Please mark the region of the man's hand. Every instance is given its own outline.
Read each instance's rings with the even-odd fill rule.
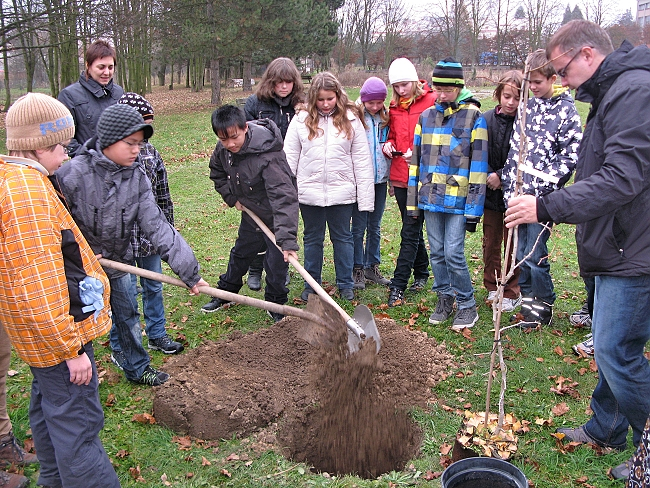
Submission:
[[[533,195],[523,195],[523,196],[511,198],[508,202],[508,208],[506,212],[505,222],[507,228],[511,228],[521,224],[536,223],[538,222],[537,216],[536,199]]]
[[[489,189],[494,190],[501,188],[501,181],[497,173],[493,172],[488,175],[487,178],[486,184]]]
[[[209,285],[206,281],[201,278],[197,284],[193,286],[190,290],[190,295],[198,295],[200,294],[199,287],[204,286],[209,286]]]
[[[298,260],[298,256],[296,252],[297,251],[291,250],[289,251],[283,251],[284,261],[285,262],[289,262],[289,258],[290,256],[294,258],[296,260]]]
[[[81,386],[82,385],[88,385],[91,381],[93,372],[91,363],[86,353],[84,353],[74,358],[66,360],[67,365],[70,372],[70,381],[74,384]]]
[[[243,211],[243,207],[241,203],[238,201],[237,201],[234,206],[237,210],[242,211]]]

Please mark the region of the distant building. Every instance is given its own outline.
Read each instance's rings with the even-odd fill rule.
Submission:
[[[645,25],[650,23],[650,0],[637,0],[637,17],[636,15],[637,23],[642,27],[646,26]]]

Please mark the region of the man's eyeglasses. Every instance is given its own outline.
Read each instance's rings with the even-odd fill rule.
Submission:
[[[136,143],[131,142],[124,139],[121,140],[130,147],[133,147],[138,146],[138,147],[140,150],[144,148],[146,143],[147,142],[143,141]]]
[[[582,46],[563,68],[557,70],[557,73],[560,78],[565,78],[567,73],[567,69],[569,66],[577,57],[582,51],[585,47],[592,47],[590,46]]]

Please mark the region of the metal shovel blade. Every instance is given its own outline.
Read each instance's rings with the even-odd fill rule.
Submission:
[[[381,339],[372,313],[366,305],[358,305],[355,309],[353,319],[363,330],[365,334],[365,341],[372,339],[374,340],[376,347],[376,352],[379,353],[381,346]],[[361,339],[348,328],[348,348],[351,353],[358,352]]]

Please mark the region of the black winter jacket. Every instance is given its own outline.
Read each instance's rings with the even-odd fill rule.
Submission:
[[[253,94],[247,100],[244,109],[245,114],[248,121],[258,120],[267,118],[272,120],[276,124],[280,130],[282,141],[284,140],[289,124],[295,113],[295,109],[292,103],[292,95],[281,99],[275,97],[268,101],[260,99],[257,95]]]
[[[576,232],[580,270],[583,276],[609,275],[616,276],[637,276],[650,274],[650,118],[647,113],[650,102],[650,49],[646,46],[634,47],[625,40],[619,49],[608,55],[592,77],[578,88],[576,99],[592,104],[580,148],[574,184],[537,199],[538,220],[578,224]]]
[[[248,128],[244,144],[237,153],[231,153],[219,141],[209,161],[210,178],[213,182],[216,190],[231,208],[238,201],[254,213],[274,232],[277,244],[284,250],[298,250],[297,238],[299,206],[295,178],[288,165],[282,146],[282,141],[278,127],[269,119],[247,122]],[[252,226],[257,227],[256,223],[244,212],[242,218],[246,219]]]
[[[84,71],[77,82],[65,88],[59,93],[58,98],[70,111],[73,117],[76,129],[74,138],[68,146],[69,153],[74,156],[80,148],[87,140],[96,135],[96,127],[101,113],[108,107],[117,103],[124,93],[123,89],[112,80],[104,87],[91,78],[87,79]]]
[[[491,109],[483,114],[488,126],[488,173],[496,172],[501,179],[502,170],[507,160],[509,149],[509,144],[512,133],[515,116],[502,113],[497,113],[495,109]],[[493,190],[486,188],[485,208],[497,212],[505,212],[505,206],[502,189]]]

